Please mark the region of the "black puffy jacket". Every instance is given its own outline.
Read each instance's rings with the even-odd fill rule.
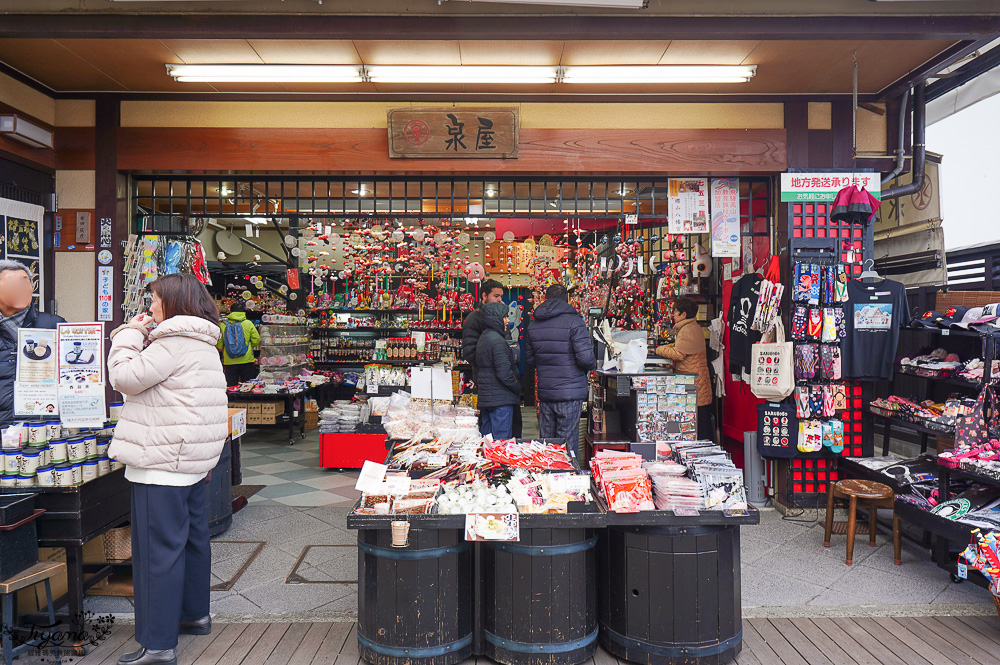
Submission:
[[[482,334],[484,327],[481,310],[477,309],[469,314],[463,322],[462,329],[462,351],[463,359],[472,366],[474,380],[478,385],[478,371],[476,353],[479,339]]]
[[[596,368],[596,359],[586,326],[580,314],[566,301],[549,298],[534,311],[534,319],[526,331],[527,363],[536,367],[538,400],[548,402],[584,400],[588,397],[588,372]]]
[[[13,391],[16,366],[17,350],[17,340],[7,336],[4,332],[0,331],[0,426],[9,426],[15,419],[13,405]],[[65,323],[65,319],[48,313],[40,312],[33,305],[28,308],[21,328],[55,329],[58,323]]]
[[[504,335],[506,333],[503,320],[508,314],[508,306],[500,302],[485,304],[479,311],[485,328],[479,338],[476,350],[476,362],[479,382],[478,405],[480,409],[509,405],[519,405],[521,386],[515,367],[513,354]]]

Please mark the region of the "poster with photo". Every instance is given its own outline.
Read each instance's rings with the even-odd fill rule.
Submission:
[[[712,227],[711,253],[713,257],[739,257],[741,248],[740,237],[740,227],[739,180],[735,178],[716,178],[711,181],[711,205]]]
[[[0,222],[3,228],[2,244],[3,248],[2,254],[3,258],[17,261],[27,266],[34,276],[34,305],[41,308],[44,289],[44,254],[42,250],[42,236],[44,212],[43,206],[0,198]]]
[[[709,223],[709,186],[707,178],[683,178],[668,180],[669,209],[669,234],[706,233],[710,232]]]
[[[57,344],[57,330],[39,329],[19,329],[16,362],[14,390],[14,411],[16,415],[44,416],[58,414],[58,396],[59,378]]]
[[[105,391],[104,323],[68,323],[58,325],[59,414],[63,423],[73,426],[101,426],[107,418]]]

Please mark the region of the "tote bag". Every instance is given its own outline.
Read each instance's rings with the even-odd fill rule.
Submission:
[[[785,331],[780,317],[775,324],[775,343],[757,343],[752,346],[751,357],[750,384],[751,392],[758,398],[777,403],[791,395],[794,389],[794,355],[793,342],[785,342]]]
[[[997,409],[996,398],[992,386],[987,385],[982,390],[973,408],[968,414],[961,416],[956,419],[954,439],[956,446],[975,446],[987,443],[992,439],[1000,438],[1000,414]]]

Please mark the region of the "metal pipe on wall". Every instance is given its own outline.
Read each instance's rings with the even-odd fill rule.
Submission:
[[[925,138],[926,130],[926,83],[921,81],[914,89],[913,130],[913,158],[911,171],[912,175],[912,182],[908,184],[882,191],[881,200],[885,200],[913,194],[921,190],[924,182],[926,154]]]

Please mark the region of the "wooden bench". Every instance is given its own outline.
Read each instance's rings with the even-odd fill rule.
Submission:
[[[15,648],[12,644],[12,636],[14,629],[13,603],[16,592],[40,582],[44,583],[49,621],[50,625],[55,625],[55,616],[51,592],[50,579],[66,571],[66,564],[61,562],[40,562],[6,580],[0,581],[0,597],[2,597],[2,623],[3,627],[2,646],[4,665],[12,665],[13,657],[38,646],[33,640]],[[56,646],[55,659],[59,659],[58,646]]]

